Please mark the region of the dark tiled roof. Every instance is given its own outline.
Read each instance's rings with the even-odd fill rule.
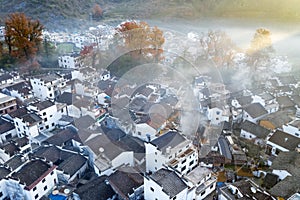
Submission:
[[[154,145],[160,150],[163,152],[165,152],[168,147],[174,148],[175,147],[186,140],[182,135],[177,132],[173,131],[169,131],[169,132],[157,138],[150,142]]]
[[[64,92],[64,93],[58,96],[56,100],[57,102],[62,103],[66,103],[68,105],[72,105],[73,101],[73,94],[68,92]]]
[[[86,164],[87,160],[88,159],[79,154],[72,153],[68,158],[58,165],[58,169],[62,169],[64,172],[65,173],[70,175],[71,176],[72,176]]]
[[[10,172],[11,174],[11,170],[3,166],[0,166],[0,180],[7,176]]]
[[[265,193],[264,193],[262,189],[258,189],[254,184],[249,181],[251,180],[242,180],[231,184],[233,185],[239,189],[243,196],[243,198],[238,198],[243,200],[255,198],[255,199],[264,200],[272,200],[273,198]],[[220,189],[225,192],[230,198],[231,199],[236,199],[234,193],[233,195],[231,189],[227,188],[229,187],[227,186],[224,187]],[[255,188],[256,190],[256,192],[254,194],[251,190],[251,188]],[[251,196],[252,198],[250,198]]]
[[[5,81],[13,78],[10,74],[6,73],[0,76],[0,81]]]
[[[265,177],[264,178],[263,184],[265,188],[266,187],[268,189],[272,188],[277,182],[279,177],[278,176],[278,175],[271,173],[267,173]]]
[[[282,128],[283,125],[287,123],[292,121],[293,117],[291,116],[289,111],[284,111],[284,110],[282,111],[278,111],[270,114],[262,118],[260,121],[267,120],[265,121],[270,121],[275,127],[276,128]]]
[[[244,109],[252,118],[256,118],[267,114],[268,113],[264,107],[259,103],[253,103],[249,105],[244,108]]]
[[[16,137],[18,138],[14,138],[13,140],[16,144],[17,146],[22,147],[23,147],[29,144],[29,139],[25,137],[20,137],[22,138]]]
[[[83,200],[103,200],[112,199],[112,198],[115,194],[115,192],[113,190],[110,185],[106,184],[106,182],[105,181],[107,177],[106,176],[102,176],[100,177],[95,178],[97,179],[92,180],[87,183],[83,185],[78,187],[74,192],[79,195],[80,199]]]
[[[81,129],[85,129],[93,125],[94,123],[95,125],[95,120],[91,117],[88,115],[84,115],[86,116],[83,116],[79,118],[74,120],[74,123],[77,128]]]
[[[136,170],[134,168],[126,167],[122,168],[121,168],[114,173],[109,176],[108,180],[110,184],[117,194],[121,196],[123,200],[124,199],[128,199],[128,195],[134,194],[134,190],[138,188],[144,184],[144,179],[142,175]]]
[[[1,117],[0,119],[0,134],[2,134],[12,130],[15,129],[15,126],[11,123],[7,121],[2,119]]]
[[[12,177],[18,178],[19,179],[21,183],[25,183],[27,187],[31,185],[37,180],[45,174],[51,167],[50,165],[45,162],[41,160],[32,160],[23,165],[20,170],[17,171],[12,174]]]
[[[293,101],[287,96],[279,96],[281,97],[277,97],[276,99],[281,108],[283,108],[294,107],[295,105]]]
[[[221,155],[225,156],[225,158],[232,160],[232,156],[231,152],[229,148],[229,146],[226,140],[223,136],[220,136],[218,140],[219,148],[220,146],[220,151]]]
[[[86,163],[87,159],[83,156],[75,152],[66,151],[54,146],[42,146],[36,150],[33,154],[35,156],[41,157],[42,158],[46,158],[47,161],[51,161],[52,162],[59,167],[57,168],[61,170],[62,170],[66,173],[72,176]]]
[[[36,107],[40,110],[43,110],[54,105],[54,103],[48,100],[44,101],[31,104]]]
[[[42,121],[42,118],[37,115],[38,114],[33,113],[29,113],[21,117],[24,121],[29,123],[30,124],[35,124]]]
[[[286,178],[278,183],[273,187],[270,189],[270,193],[274,196],[277,197],[281,197],[285,199],[287,199],[293,195],[294,194],[298,192],[299,192],[300,184],[299,177],[293,176],[287,176]]]
[[[300,155],[298,152],[294,151],[289,151],[291,152],[280,152],[278,156],[273,160],[271,167],[272,169],[281,170],[286,170],[294,176],[296,176],[300,178],[300,168],[299,170],[300,162]]]
[[[67,142],[71,140],[81,141],[77,133],[74,132],[70,129],[64,129],[66,130],[61,130],[61,131],[55,134],[49,138],[45,141],[46,143],[53,144],[58,146],[62,146]]]
[[[279,130],[275,130],[277,131],[269,138],[269,141],[280,146],[285,148],[291,151],[294,151],[296,147],[300,144],[300,138],[296,137],[292,135]]]
[[[251,96],[244,96],[240,97],[236,99],[242,107],[250,105],[252,101],[253,100]]]
[[[20,166],[24,163],[24,157],[22,155],[16,154],[18,155],[15,155],[7,161],[4,163],[6,164],[14,170]]]
[[[27,112],[27,111],[25,107],[21,107],[23,108],[18,108],[18,109],[14,111],[9,113],[9,115],[13,118],[17,117],[20,118],[28,113]]]
[[[241,124],[241,129],[242,129],[257,136],[259,138],[265,139],[270,132],[268,129],[266,129],[263,127],[247,120],[245,121]]]
[[[20,151],[20,149],[15,143],[11,142],[9,143],[8,143],[2,146],[1,148],[5,150],[4,151],[9,155],[12,156]]]
[[[173,171],[172,171],[165,169],[161,169],[149,176],[152,179],[159,185],[164,189],[162,190],[172,198],[182,191],[187,188],[187,186],[179,176]]]

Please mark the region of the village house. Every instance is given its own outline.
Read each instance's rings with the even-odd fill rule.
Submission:
[[[295,119],[297,120],[294,120],[287,124],[283,125],[283,131],[299,138],[300,138],[300,121],[299,119]]]
[[[247,138],[245,139],[253,140],[255,144],[259,145],[263,145],[265,144],[265,140],[269,134],[270,132],[269,130],[261,126],[247,120],[243,122],[242,122],[241,126],[241,130],[240,137]]]
[[[300,139],[300,138],[292,135],[288,133],[284,132],[280,130],[276,130],[268,139],[267,137],[267,143],[266,152],[272,155],[277,155],[281,152],[293,151],[297,150],[298,147],[299,149]]]
[[[39,130],[42,131],[50,131],[56,128],[56,126],[58,123],[63,114],[66,114],[66,110],[64,106],[60,106],[49,100],[47,100],[40,102],[36,102],[31,104],[27,107],[29,111],[35,112],[42,120],[44,126],[39,127]]]
[[[145,142],[146,156],[146,172],[154,172],[160,169],[164,166],[169,166],[181,174],[186,174],[196,167],[198,163],[198,152],[192,142],[177,132],[173,131],[170,131],[155,139],[150,142]]]
[[[243,113],[243,119],[244,121],[247,120],[257,124],[261,118],[265,117],[268,113],[264,107],[259,103],[252,103],[244,108]]]
[[[259,125],[264,127],[270,130],[281,129],[284,127],[282,126],[292,121],[293,117],[293,113],[292,115],[291,112],[282,110],[284,111],[278,111],[270,114],[260,119],[259,124]]]
[[[187,199],[203,200],[204,199],[214,191],[215,191],[216,187],[216,183],[217,181],[216,177],[212,176],[212,170],[205,167],[203,167],[198,166],[186,175],[184,177],[189,188],[188,190]]]
[[[58,63],[59,67],[64,68],[73,69],[77,69],[81,67],[82,67],[81,56],[78,54],[77,54],[73,53],[75,54],[63,55],[58,58]]]
[[[274,197],[288,199],[296,193],[299,192],[300,182],[298,181],[300,177],[300,173],[299,169],[298,164],[300,160],[300,155],[299,153],[294,151],[289,151],[291,152],[281,152],[274,160],[271,165],[272,173],[278,175],[280,181],[274,186],[270,189],[270,192]]]
[[[66,81],[63,77],[56,74],[49,74],[45,75],[41,75],[30,78],[30,82],[32,87],[32,89],[34,96],[38,98],[42,101],[49,99],[54,100],[60,93],[60,89],[65,86],[66,86]]]
[[[33,159],[27,161],[14,171],[8,176],[8,180],[6,183],[6,187],[8,195],[11,199],[23,199],[21,198],[29,199],[33,199],[37,200],[42,198],[45,194],[49,193],[58,182],[57,181],[56,166],[51,163],[46,162],[40,159]]]
[[[6,119],[2,117],[0,117],[0,143],[2,143],[2,144],[17,136],[17,132],[15,127],[13,123],[12,123]]]
[[[273,200],[274,198],[268,193],[259,187],[259,186],[249,179],[245,179],[247,180],[242,180],[234,183],[230,183],[225,186],[220,188],[218,191],[218,199],[221,200],[232,200],[244,198],[247,199],[255,198],[256,199]]]
[[[22,81],[15,84],[5,87],[2,91],[10,96],[14,97],[18,99],[23,102],[24,100],[28,99],[33,98],[32,88],[31,87],[29,83],[25,81]]]
[[[0,93],[0,115],[2,115],[15,111],[17,108],[17,102],[15,97],[13,97],[6,95],[2,93]]]
[[[77,179],[81,178],[84,174],[88,167],[88,159],[84,156],[76,152],[69,150],[63,149],[60,147],[55,146],[50,144],[51,145],[47,145],[41,146],[37,149],[30,155],[33,157],[37,157],[44,158],[48,161],[52,162],[53,164],[57,166],[56,172],[57,170],[58,181],[64,183],[69,183],[73,181],[73,180],[77,178]]]
[[[109,175],[107,179],[109,184],[115,192],[118,195],[119,199],[128,200],[139,199],[143,197],[144,189],[144,178],[141,174],[141,172],[136,169],[132,167],[123,166],[123,167],[118,168],[113,174]]]
[[[24,107],[20,108],[17,109],[17,110],[13,112],[8,115],[8,118],[12,120],[16,128],[17,133],[19,137],[23,136],[27,136],[31,139],[39,135],[40,131],[43,127],[43,121],[41,117],[37,114],[33,112],[28,112],[26,108]]]
[[[146,175],[144,178],[144,196],[145,200],[159,200],[174,199],[187,200],[187,196],[188,188],[187,184],[183,181],[181,177],[179,177],[175,171],[173,171],[166,169],[162,168],[150,175]]]

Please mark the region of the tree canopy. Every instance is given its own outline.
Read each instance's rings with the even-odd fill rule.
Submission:
[[[156,27],[151,27],[145,22],[129,21],[121,24],[117,29],[118,33],[124,40],[124,45],[127,50],[132,51],[132,56],[142,56],[145,58],[150,58],[158,61],[162,59],[163,50],[162,47],[165,41],[162,31]]]
[[[9,15],[5,22],[5,41],[8,46],[9,54],[14,57],[21,59],[29,60],[34,58],[37,52],[42,41],[42,35],[43,25],[37,20],[33,20],[29,18],[23,13],[14,13]]]

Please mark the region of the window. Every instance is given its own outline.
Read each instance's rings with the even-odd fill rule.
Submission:
[[[216,114],[219,115],[220,115],[220,111],[217,111]]]
[[[194,160],[192,160],[189,164],[190,166],[194,164]]]
[[[46,112],[43,112],[43,116],[47,115],[46,114]]]
[[[182,162],[182,164],[186,162],[186,160],[185,158]]]
[[[157,152],[155,152],[155,155],[157,155]]]
[[[14,109],[14,105],[13,107],[10,107],[10,110],[13,110]]]
[[[0,191],[0,197],[4,196],[3,195],[2,191],[1,193]]]
[[[49,125],[45,125],[47,126],[44,128],[49,129]]]
[[[201,194],[202,197],[205,193],[205,192],[204,190]]]
[[[210,187],[211,190],[214,186],[214,185],[213,183]]]
[[[48,95],[51,97],[52,97],[52,94]]]
[[[50,119],[52,116],[54,115],[50,115]]]
[[[34,198],[37,199],[39,196],[37,193]]]
[[[53,171],[49,174],[53,175],[55,173]]]
[[[43,130],[43,127],[40,127],[40,130]]]
[[[154,191],[154,190],[151,186],[150,189],[153,193]]]
[[[155,162],[157,162],[157,159],[155,159]]]
[[[44,122],[47,122],[47,118],[46,119],[45,117]]]
[[[176,199],[176,195],[173,199],[174,200]]]
[[[139,130],[138,135],[141,135],[141,132]]]
[[[38,188],[34,187],[33,190],[34,191]]]
[[[47,190],[47,186],[45,186],[44,189],[45,192]]]
[[[216,118],[216,120],[219,120],[219,118]]]
[[[52,123],[53,128],[55,125],[55,123]]]
[[[186,168],[186,166],[185,166],[181,169],[182,173]]]
[[[168,158],[171,159],[173,157],[171,156]]]
[[[42,184],[43,183],[46,181],[45,178],[42,180]]]

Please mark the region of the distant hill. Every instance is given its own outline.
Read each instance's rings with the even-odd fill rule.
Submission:
[[[154,19],[177,18],[193,19],[205,16],[212,17],[224,17],[251,18],[295,20],[300,20],[300,2],[297,0],[234,0],[28,0],[24,1],[20,0],[0,0],[0,15],[2,22],[6,15],[13,12],[23,12],[27,15],[35,19],[39,19],[50,29],[56,29],[71,30],[85,26],[90,24],[90,14],[95,3],[97,3],[104,9],[104,17],[103,21],[107,23],[116,23],[125,19],[146,19],[150,18]]]

